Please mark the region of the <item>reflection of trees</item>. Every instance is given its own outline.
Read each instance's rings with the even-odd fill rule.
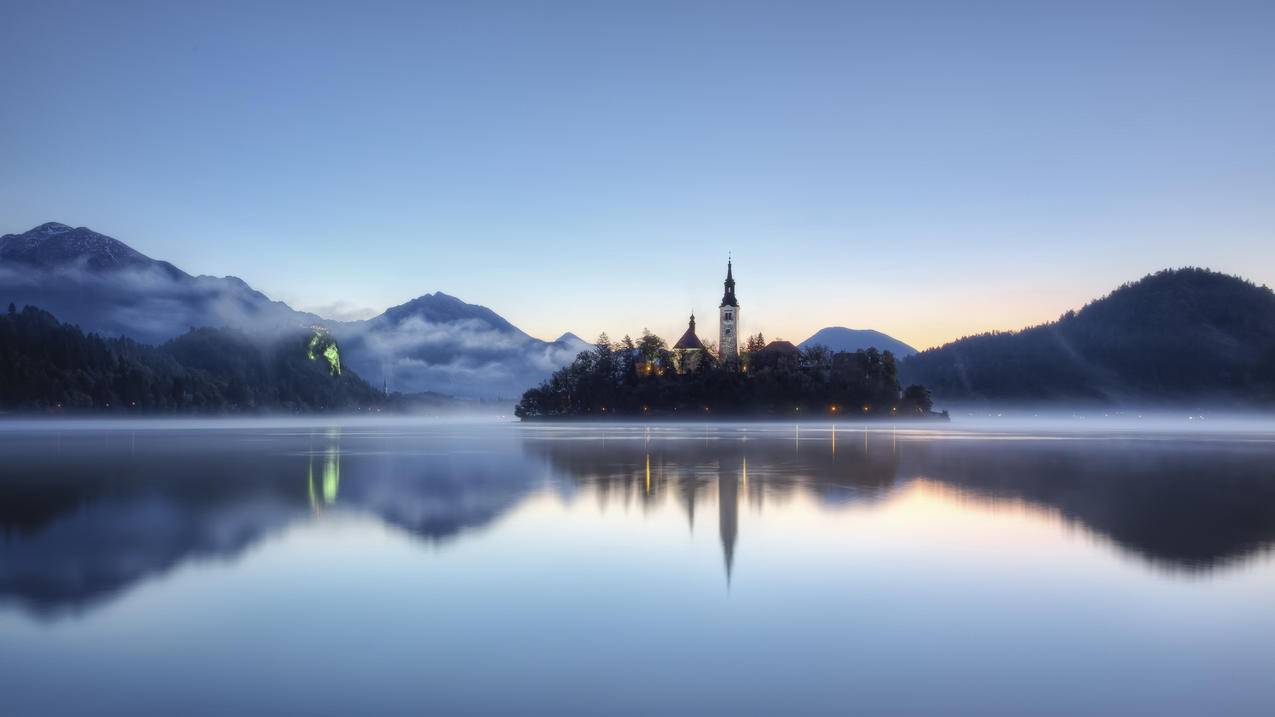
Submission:
[[[604,506],[608,503],[658,505],[671,498],[683,509],[693,530],[697,504],[716,499],[725,571],[730,579],[738,533],[738,503],[742,499],[759,508],[766,502],[787,502],[798,492],[805,492],[827,505],[879,498],[895,481],[898,457],[891,434],[807,427],[804,436],[797,427],[760,431],[727,426],[715,430],[684,427],[653,431],[641,428],[529,433],[523,447],[530,453],[547,459],[554,471],[594,491]]]
[[[563,435],[530,433],[523,446],[531,454],[547,459],[557,473],[608,495],[610,500],[659,502],[671,491],[693,521],[695,504],[713,492],[723,471],[740,471],[747,460],[749,482],[746,496],[755,502],[787,500],[797,490],[807,490],[825,504],[877,497],[894,483],[899,458],[891,434],[839,429],[834,442],[831,429],[804,429],[800,434],[790,427],[776,431],[742,430],[730,427],[699,433],[697,428],[678,428],[652,431],[642,429],[574,432]],[[652,476],[649,490],[644,476],[648,459]]]
[[[901,474],[908,477],[921,476],[946,483],[982,500],[1021,500],[1052,510],[1152,562],[1192,570],[1205,569],[1243,558],[1275,544],[1275,464],[1269,444],[1226,443],[1214,444],[1181,440],[1098,440],[955,440],[915,442],[902,451]]]

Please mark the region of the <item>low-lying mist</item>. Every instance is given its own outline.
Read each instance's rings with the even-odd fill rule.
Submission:
[[[957,436],[973,434],[1039,435],[1044,434],[1202,434],[1237,433],[1275,436],[1275,413],[1226,410],[1119,409],[1103,410],[1084,408],[1054,410],[992,409],[982,407],[950,410],[951,423],[933,423],[904,420],[759,420],[659,421],[655,420],[537,421],[531,425],[584,432],[623,428],[657,428],[664,432],[693,431],[708,427],[745,427],[765,431],[784,431],[796,428],[811,436],[838,428]],[[324,427],[407,427],[421,424],[522,423],[512,415],[512,405],[496,402],[455,402],[439,408],[402,412],[299,414],[155,415],[119,415],[115,416],[11,414],[0,418],[0,431],[47,430],[111,430]]]

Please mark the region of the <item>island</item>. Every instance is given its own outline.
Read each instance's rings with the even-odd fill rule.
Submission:
[[[761,336],[753,337],[736,362],[723,362],[707,350],[699,349],[689,362],[686,349],[669,348],[663,339],[647,331],[637,342],[627,337],[614,344],[603,334],[592,350],[581,352],[571,364],[559,370],[540,386],[525,392],[514,412],[521,420],[559,420],[585,418],[723,419],[728,418],[826,420],[893,418],[948,420],[947,412],[935,413],[929,390],[917,384],[900,390],[895,359],[890,351],[833,352],[821,346],[799,349],[784,340],[759,346]]]
[[[628,336],[613,344],[604,332],[591,350],[580,352],[571,364],[557,371],[541,385],[525,392],[514,412],[521,420],[614,417],[644,417],[700,419],[741,418],[827,419],[896,417],[948,420],[946,412],[934,413],[930,392],[921,385],[911,385],[901,391],[894,354],[872,348],[846,353],[815,344],[802,350],[786,340],[767,342],[760,331],[739,345],[740,306],[730,257],[719,307],[719,341],[708,345],[697,336],[695,315],[691,313],[685,333],[671,348],[659,337],[646,330],[637,343]]]

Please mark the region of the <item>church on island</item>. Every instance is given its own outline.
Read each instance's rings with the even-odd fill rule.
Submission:
[[[672,355],[675,370],[679,373],[694,371],[706,357],[714,357],[723,367],[740,368],[740,356],[738,340],[739,305],[735,292],[735,282],[733,275],[732,261],[728,258],[728,267],[724,285],[724,293],[719,308],[719,337],[716,354],[700,340],[696,333],[696,322],[694,314],[690,316],[687,330],[672,348]]]
[[[523,420],[595,416],[692,417],[705,415],[759,417],[790,416],[836,418],[852,407],[861,416],[946,418],[931,411],[933,403],[926,388],[915,384],[902,391],[893,354],[872,349],[839,352],[820,347],[804,351],[785,340],[766,342],[761,334],[740,336],[740,309],[732,263],[728,258],[716,340],[704,341],[697,333],[696,317],[692,311],[686,330],[671,348],[658,336],[646,330],[637,343],[627,336],[618,344],[601,334],[594,350],[579,353],[574,361],[556,372],[541,385],[525,392],[514,413]]]

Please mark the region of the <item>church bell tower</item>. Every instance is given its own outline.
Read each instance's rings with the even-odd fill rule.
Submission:
[[[720,323],[719,336],[719,358],[723,366],[737,366],[739,361],[738,342],[738,331],[739,307],[735,294],[735,282],[733,278],[731,261],[728,257],[728,270],[724,285],[724,295],[719,308]]]

